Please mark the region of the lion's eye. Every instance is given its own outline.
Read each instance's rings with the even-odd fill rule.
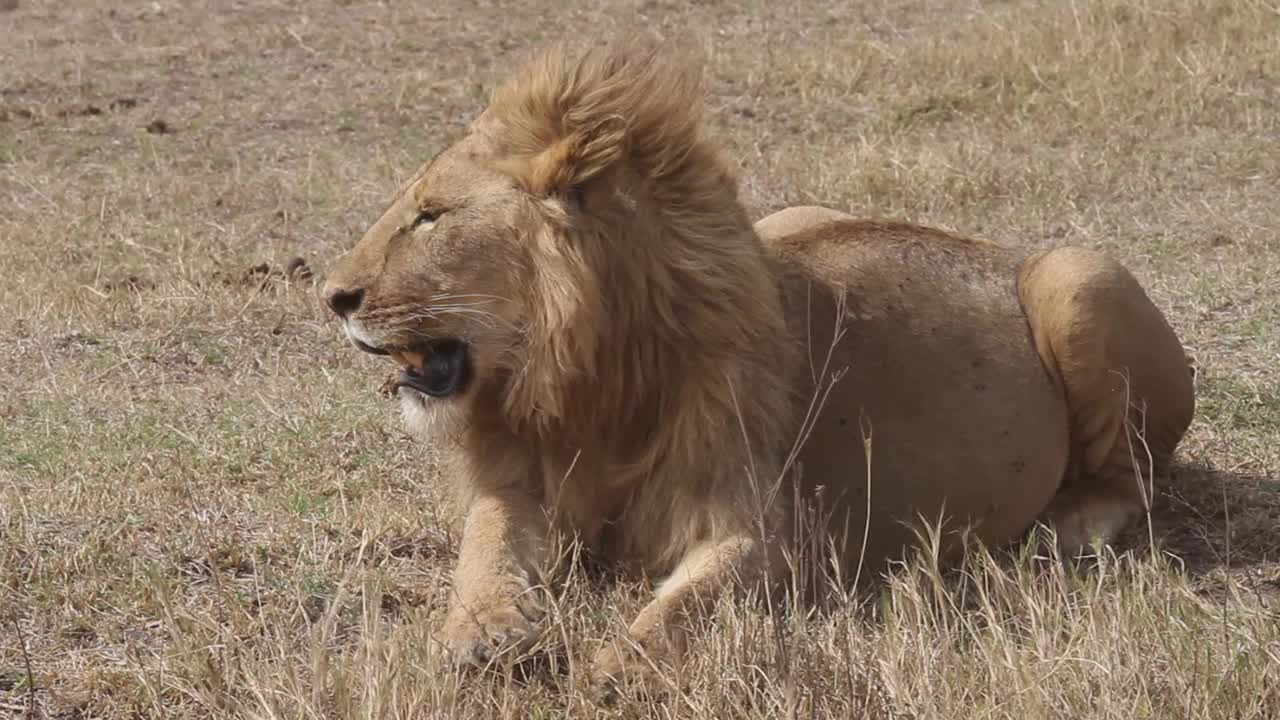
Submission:
[[[437,217],[435,213],[427,210],[421,210],[414,219],[411,225],[411,229],[417,228],[423,225],[435,222]]]

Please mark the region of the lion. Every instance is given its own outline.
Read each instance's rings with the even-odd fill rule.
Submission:
[[[1098,251],[1070,246],[1029,253],[904,222],[861,220],[828,208],[796,206],[751,224],[733,170],[703,126],[701,65],[669,44],[619,40],[572,57],[562,49],[545,50],[502,84],[462,137],[422,167],[327,278],[323,296],[353,346],[398,362],[397,393],[408,428],[442,450],[442,471],[455,484],[463,513],[461,543],[441,639],[458,665],[485,665],[504,651],[528,651],[538,639],[546,613],[545,589],[556,580],[561,539],[568,538],[613,569],[655,581],[653,597],[616,641],[604,643],[593,660],[594,677],[604,684],[649,671],[656,659],[678,658],[707,598],[786,579],[801,557],[801,524],[831,553],[831,572],[857,585],[918,545],[923,520],[946,525],[940,551],[950,556],[975,539],[992,546],[1010,545],[1040,524],[1051,526],[1063,550],[1079,553],[1110,540],[1145,509],[1192,417],[1195,402],[1189,360],[1172,328],[1130,272]]]

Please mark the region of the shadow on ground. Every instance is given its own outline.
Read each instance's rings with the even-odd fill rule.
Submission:
[[[1270,605],[1280,608],[1280,481],[1262,476],[1217,469],[1201,464],[1188,463],[1175,466],[1168,484],[1157,493],[1149,522],[1136,523],[1117,543],[1117,550],[1147,551],[1153,539],[1158,549],[1178,559],[1195,582],[1209,592],[1222,588],[1225,576],[1230,576]]]

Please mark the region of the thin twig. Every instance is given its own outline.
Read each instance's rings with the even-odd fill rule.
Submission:
[[[29,719],[35,717],[36,703],[36,686],[33,668],[25,637],[16,615],[11,617],[11,621],[16,632],[24,663],[27,682],[27,696],[26,715]]]

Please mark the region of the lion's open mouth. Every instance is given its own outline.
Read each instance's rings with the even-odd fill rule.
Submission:
[[[470,355],[466,343],[461,340],[451,338],[433,341],[411,349],[392,350],[388,353],[404,366],[397,380],[398,387],[406,387],[434,398],[446,398],[462,393],[471,377]]]

